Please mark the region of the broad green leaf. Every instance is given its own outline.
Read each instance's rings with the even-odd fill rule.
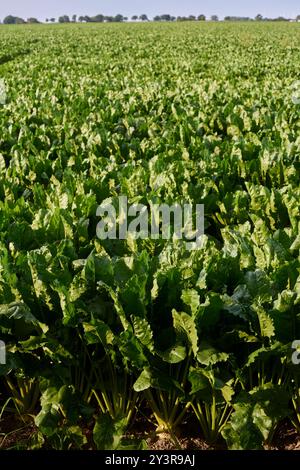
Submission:
[[[198,336],[196,327],[194,319],[189,315],[183,312],[179,314],[174,308],[172,312],[174,328],[176,333],[179,337],[183,337],[188,344],[191,348],[194,355],[196,355],[198,350]]]
[[[93,432],[93,438],[95,443],[98,450],[116,450],[120,444],[126,429],[126,418],[118,418],[114,420],[111,417],[108,413],[99,415],[96,421]]]

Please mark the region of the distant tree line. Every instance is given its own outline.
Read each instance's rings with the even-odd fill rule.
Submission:
[[[276,18],[271,18],[263,17],[263,16],[259,14],[254,19],[249,17],[231,16],[226,16],[224,17],[224,21],[284,21],[288,22],[292,20],[291,19],[280,16]],[[300,19],[300,15],[298,15],[296,19],[298,22]]]
[[[158,15],[153,18],[153,21],[168,21],[166,22],[173,21],[197,21],[195,20],[202,21],[206,21],[206,16],[202,14],[197,17],[193,15],[190,15],[186,17],[184,16],[177,16],[179,17],[172,16],[169,14],[166,14],[162,15]],[[211,19],[215,21],[218,21],[218,18],[215,14]]]
[[[79,16],[78,19],[79,22],[93,23],[114,22],[120,22],[127,21],[129,17],[124,17],[123,15],[119,14],[115,16],[105,16],[101,14],[92,17],[88,16]]]
[[[84,15],[86,16],[79,16],[77,20],[77,15],[73,15],[72,18],[72,22],[79,22],[92,23],[115,22],[121,22],[128,21],[129,18],[120,14],[118,14],[115,16],[107,16],[100,14],[93,16]],[[58,22],[61,23],[69,23],[71,22],[70,17],[66,15],[58,17]],[[134,16],[133,15],[132,20],[150,21],[149,20],[146,14],[138,16]]]
[[[39,21],[35,18],[28,18],[26,22],[23,18],[22,18],[10,15],[5,18],[4,17],[3,23],[6,24],[26,24],[26,23],[30,24],[35,23],[39,23]]]
[[[59,23],[72,23],[83,22],[88,23],[119,22],[125,22],[129,20],[129,18],[118,13],[116,16],[107,16],[100,14],[93,16],[77,16],[75,13],[71,18],[67,15],[60,16],[57,21]],[[187,21],[207,21],[206,15],[202,14],[196,16],[192,15],[186,16],[178,16],[176,17],[169,14],[164,14],[162,15],[156,15],[152,21],[157,22],[172,22],[176,21],[180,22]],[[268,18],[264,17],[259,13],[255,18],[235,16],[226,16],[223,21],[300,21],[300,14],[293,20],[280,16],[276,18]],[[29,18],[25,20],[19,17],[9,15],[2,20],[4,24],[36,24],[41,23],[35,18]],[[134,15],[131,17],[131,21],[140,21],[144,22],[151,21],[145,13],[141,15]],[[218,15],[212,15],[209,21],[219,21]],[[56,23],[56,18],[46,18],[45,22]]]
[[[100,14],[93,16],[78,16],[74,14],[71,18],[67,15],[63,15],[58,18],[57,23],[72,23],[81,22],[91,23],[114,22],[121,22],[128,21],[129,18],[118,13],[116,16],[107,16]],[[155,16],[152,21],[158,22],[185,21],[206,21],[206,16],[202,14],[198,16],[190,15],[186,17],[184,16],[180,16],[176,17],[169,14],[164,14]],[[17,24],[36,23],[40,22],[35,18],[30,18],[26,20],[10,15],[3,19],[3,24]],[[151,21],[145,13],[141,15],[134,15],[131,17],[131,21],[139,21],[146,22]],[[56,18],[46,18],[46,23],[56,23]],[[218,16],[216,15],[211,16],[211,21],[218,21]]]

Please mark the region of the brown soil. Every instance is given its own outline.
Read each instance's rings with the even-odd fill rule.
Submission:
[[[24,422],[14,415],[6,414],[0,422],[0,450],[11,449],[17,450],[19,449],[26,450],[26,445],[31,439],[37,431],[32,419]],[[149,450],[174,450],[178,448],[169,434],[165,433],[157,434],[153,425],[142,419],[138,419],[133,429],[131,429],[127,436],[146,440]],[[185,423],[177,433],[177,439],[182,450],[226,450],[226,443],[222,440],[214,445],[209,445],[199,433],[199,429],[195,422]],[[293,428],[289,422],[284,422],[278,427],[271,446],[266,446],[266,450],[300,450],[300,434]],[[85,448],[89,449],[93,448],[92,439],[92,423],[91,426],[85,426],[84,431],[89,443]]]
[[[0,422],[0,450],[7,449],[14,449],[16,450],[20,448],[26,448],[26,444],[36,432],[36,428],[33,422],[30,418],[23,421],[18,417],[11,414],[7,414]]]
[[[270,450],[300,450],[300,434],[293,428],[289,422],[285,422],[280,426],[279,426],[274,436],[272,444],[267,448]]]

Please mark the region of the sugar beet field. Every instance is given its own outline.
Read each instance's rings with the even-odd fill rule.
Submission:
[[[0,449],[139,449],[172,448],[259,449],[300,447],[300,299],[300,24],[269,24],[197,23],[176,24],[32,25],[0,27],[0,221]],[[146,238],[102,239],[97,236],[98,206],[104,202],[118,208],[119,196],[126,196],[129,204],[204,204],[204,234],[197,249],[188,249],[183,239]]]

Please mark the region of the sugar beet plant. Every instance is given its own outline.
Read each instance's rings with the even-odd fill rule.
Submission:
[[[0,109],[0,340],[6,344],[6,363],[0,366],[0,448],[6,445],[5,421],[14,418],[17,427],[36,425],[27,443],[18,442],[14,448],[87,448],[110,449],[146,448],[146,443],[135,439],[137,421],[153,434],[168,432],[177,448],[187,423],[193,422],[196,434],[213,444],[224,439],[229,449],[259,449],[272,442],[275,431],[285,419],[299,431],[299,367],[291,344],[300,337],[300,174],[299,105],[293,95],[299,71],[299,28],[297,24],[184,24],[48,26],[1,27],[0,76],[6,86],[6,98]],[[200,248],[190,251],[181,240],[148,239],[100,240],[96,234],[98,205],[105,201],[117,206],[118,196],[127,196],[129,204],[205,204],[205,231]]]

